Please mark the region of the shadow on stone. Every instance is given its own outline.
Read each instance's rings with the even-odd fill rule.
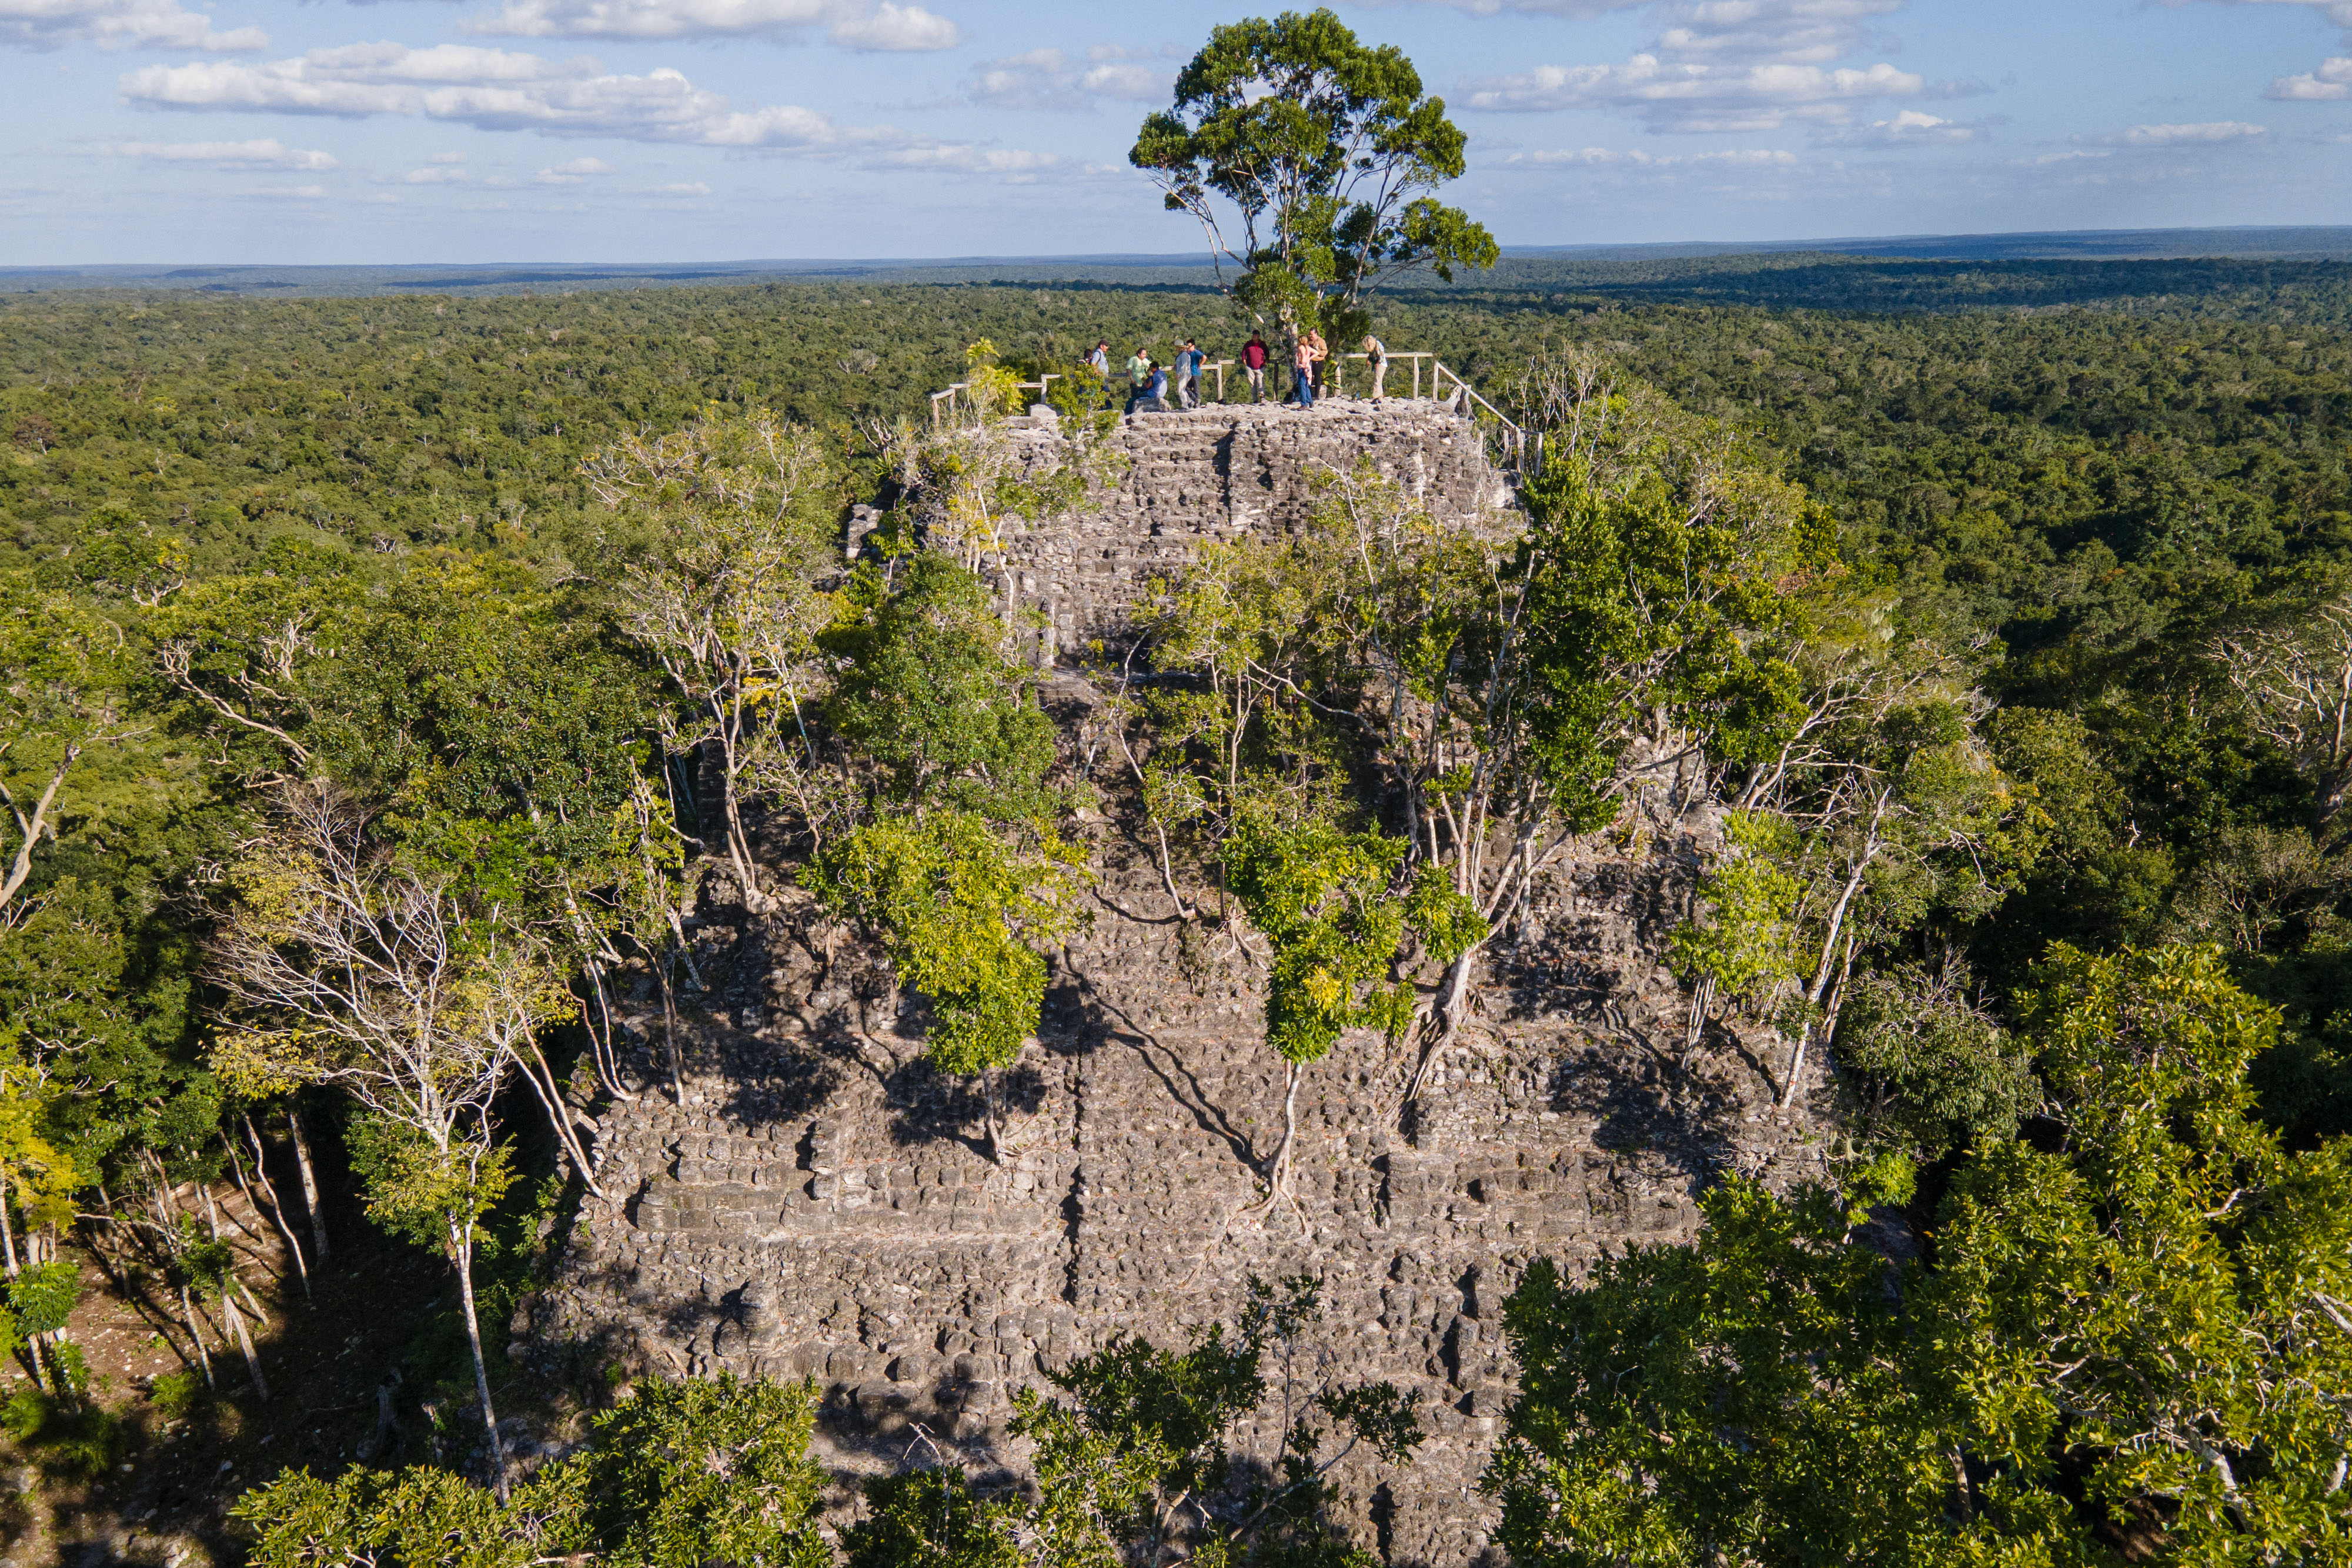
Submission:
[[[893,1145],[905,1146],[943,1142],[954,1142],[984,1159],[991,1155],[984,1134],[968,1130],[985,1126],[988,1102],[977,1077],[947,1073],[934,1065],[926,1055],[910,1057],[885,1079],[886,1103],[891,1114],[889,1132]],[[1045,1103],[1046,1080],[1034,1064],[1017,1062],[998,1071],[995,1086],[999,1116],[1035,1113]]]
[[[1210,1098],[1193,1071],[1169,1047],[1099,992],[1083,972],[1063,971],[1046,997],[1047,1016],[1055,1021],[1057,1032],[1048,1048],[1066,1055],[1087,1055],[1108,1045],[1130,1049],[1202,1132],[1223,1143],[1244,1166],[1255,1172],[1261,1164],[1249,1139]]]

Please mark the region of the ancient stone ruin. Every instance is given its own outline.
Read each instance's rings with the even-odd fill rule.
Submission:
[[[819,1443],[850,1509],[857,1475],[930,1458],[921,1436],[982,1475],[1017,1480],[1025,1458],[1003,1428],[1012,1390],[1122,1333],[1171,1344],[1236,1311],[1246,1276],[1316,1275],[1325,1285],[1315,1375],[1341,1384],[1388,1378],[1415,1394],[1429,1438],[1407,1466],[1351,1458],[1340,1472],[1347,1525],[1387,1563],[1437,1565],[1481,1562],[1493,1513],[1477,1486],[1514,1382],[1498,1326],[1502,1301],[1538,1256],[1581,1268],[1606,1249],[1690,1238],[1698,1190],[1733,1168],[1790,1180],[1820,1168],[1819,1106],[1775,1107],[1789,1046],[1770,1032],[1714,1032],[1696,1054],[1683,1051],[1686,1000],[1658,959],[1718,826],[1709,806],[1670,779],[1640,800],[1624,830],[1579,844],[1490,956],[1481,1014],[1433,1071],[1408,1136],[1400,1105],[1412,1063],[1374,1038],[1351,1039],[1304,1081],[1296,1209],[1261,1202],[1257,1170],[1280,1134],[1281,1065],[1263,1045],[1255,972],[1239,955],[1181,924],[1133,823],[1100,817],[1085,825],[1101,877],[1092,925],[1055,956],[1042,1036],[1006,1077],[1013,1110],[1003,1163],[987,1157],[977,1093],[925,1065],[920,1010],[898,998],[879,959],[835,939],[794,899],[756,915],[714,874],[688,923],[699,979],[683,1104],[657,1089],[600,1109],[595,1155],[611,1202],[588,1202],[572,1229],[556,1283],[517,1321],[524,1354],[583,1345],[676,1375],[738,1370],[817,1380],[827,1401]],[[1465,520],[1506,496],[1472,425],[1433,404],[1395,402],[1298,413],[1244,408],[1139,416],[1119,431],[1132,468],[1094,515],[1021,537],[1001,566],[1023,601],[1047,609],[1064,648],[1111,623],[1141,574],[1179,567],[1201,541],[1296,524],[1315,467],[1370,459]],[[1073,753],[1083,751],[1101,694],[1066,672],[1046,691]],[[650,1084],[660,1012],[649,996],[636,1003]]]

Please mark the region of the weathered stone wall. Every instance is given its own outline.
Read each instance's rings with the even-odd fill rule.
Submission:
[[[1076,517],[1016,531],[1003,559],[992,559],[983,570],[1008,577],[1020,606],[1042,612],[1053,629],[1051,647],[1067,649],[1117,630],[1146,579],[1180,570],[1206,541],[1286,532],[1303,525],[1314,504],[1313,479],[1321,472],[1370,463],[1421,499],[1437,517],[1469,521],[1508,504],[1509,491],[1488,460],[1477,426],[1434,401],[1397,399],[1372,402],[1336,398],[1307,412],[1268,404],[1211,405],[1196,411],[1137,414],[1122,421],[1108,444],[1125,461],[1125,472],[1093,507]],[[1063,462],[1066,446],[1052,422],[1010,421],[1004,438],[1027,444],[1042,463]]]
[[[978,1096],[924,1064],[920,1011],[900,1004],[878,959],[828,936],[802,903],[750,915],[714,873],[689,924],[705,988],[693,998],[684,1103],[656,1089],[600,1112],[594,1158],[613,1200],[584,1207],[551,1290],[517,1327],[541,1349],[585,1342],[680,1375],[720,1368],[816,1378],[827,1393],[821,1449],[844,1480],[906,1459],[919,1426],[975,1469],[1018,1477],[1024,1457],[1002,1429],[1012,1389],[1125,1332],[1171,1344],[1236,1311],[1245,1278],[1311,1273],[1325,1282],[1314,1375],[1346,1383],[1390,1378],[1415,1393],[1431,1437],[1409,1466],[1351,1458],[1339,1474],[1349,1523],[1390,1563],[1439,1565],[1480,1560],[1492,1517],[1476,1488],[1513,1377],[1499,1338],[1499,1304],[1536,1256],[1582,1267],[1605,1249],[1690,1237],[1697,1191],[1727,1168],[1788,1178],[1818,1169],[1815,1107],[1775,1108],[1770,1072],[1786,1068],[1785,1043],[1717,1030],[1685,1061],[1683,997],[1654,958],[1683,908],[1715,819],[1668,785],[1646,799],[1632,838],[1587,841],[1543,879],[1528,916],[1490,954],[1480,1013],[1432,1072],[1408,1137],[1399,1103],[1412,1064],[1374,1038],[1351,1038],[1304,1082],[1294,1207],[1261,1202],[1256,1171],[1281,1133],[1281,1066],[1261,1043],[1261,997],[1250,962],[1179,923],[1133,824],[1097,819],[1087,829],[1103,878],[1092,924],[1056,955],[1041,1037],[1007,1075],[1006,1159],[987,1159]],[[1158,477],[1139,463],[1129,532],[1093,518],[1086,549],[1040,540],[1030,570],[1083,619],[1114,603],[1124,576],[1230,526],[1241,489],[1251,526],[1279,526],[1303,505],[1299,463],[1344,455],[1348,430],[1470,507],[1492,476],[1429,413],[1391,422],[1246,413],[1145,417],[1128,436],[1170,451]],[[1067,734],[1082,733],[1097,695],[1068,675],[1047,691]],[[643,995],[634,1005],[650,1085],[659,1010]],[[1232,451],[1269,452],[1288,441],[1298,456],[1235,469]]]

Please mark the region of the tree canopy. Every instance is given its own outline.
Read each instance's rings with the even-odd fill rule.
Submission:
[[[1420,74],[1394,46],[1365,46],[1329,9],[1221,25],[1178,77],[1172,106],[1145,120],[1129,158],[1161,188],[1166,207],[1200,220],[1221,270],[1228,261],[1240,269],[1230,292],[1255,320],[1278,322],[1292,334],[1320,325],[1339,340],[1360,336],[1363,296],[1383,279],[1420,267],[1450,282],[1457,267],[1490,267],[1500,253],[1487,230],[1431,193],[1464,173],[1466,136],[1445,117],[1444,99],[1423,95]]]

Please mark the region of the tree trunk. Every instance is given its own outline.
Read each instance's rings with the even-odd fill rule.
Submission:
[[[184,1320],[187,1324],[202,1371],[208,1389],[216,1389],[216,1383],[202,1332],[200,1322],[188,1289],[184,1285],[180,1288],[180,1296],[183,1307]]]
[[[985,1110],[985,1128],[992,1163],[1002,1166],[1003,1155],[995,1089],[995,1070],[992,1067],[982,1068],[981,1075]]]
[[[289,1104],[287,1115],[311,1232],[313,1253],[323,1269],[328,1260],[328,1239],[312,1158],[297,1108]]]
[[[458,1272],[464,1319],[477,1377],[478,1392],[488,1437],[494,1471],[496,1493],[503,1502],[508,1494],[508,1461],[492,1402],[478,1324],[471,1268],[472,1257],[471,1227],[452,1217],[447,1220],[452,1257]]]
[[[1686,1024],[1684,1067],[1687,1070],[1693,1063],[1703,1041],[1713,998],[1717,988],[1714,975],[1701,975],[1695,986]]]
[[[528,1055],[518,1051],[517,1059],[523,1074],[548,1115],[551,1128],[588,1191],[602,1200],[606,1196],[596,1180],[587,1156],[572,1123],[569,1108],[562,1098],[561,1088],[550,1066],[534,1041],[525,1041]]]
[[[1301,1065],[1286,1060],[1286,1082],[1284,1103],[1284,1131],[1282,1140],[1267,1167],[1270,1199],[1287,1196],[1287,1174],[1296,1132],[1296,1092],[1302,1074]]]
[[[583,961],[583,967],[589,978],[595,1004],[595,1020],[591,1022],[584,1009],[583,1020],[595,1049],[595,1060],[599,1081],[605,1091],[625,1103],[633,1103],[637,1095],[620,1082],[620,1062],[614,1043],[614,1022],[602,964],[592,956]]]
[[[240,1348],[259,1402],[268,1402],[269,1394],[256,1351],[243,1318],[236,1306],[230,1283],[225,1280],[221,1296],[224,1315]]]
[[[677,1040],[676,1009],[668,966],[670,961],[668,954],[655,955],[655,968],[663,1005],[666,1054],[669,1071],[671,1094],[674,1104],[683,1104],[683,1096],[681,1059]]]
[[[1400,1105],[1400,1120],[1409,1130],[1427,1071],[1450,1046],[1458,1032],[1473,969],[1484,945],[1483,941],[1458,956],[1441,979],[1438,995],[1423,1031],[1424,1044]]]
[[[1783,1092],[1780,1106],[1784,1111],[1792,1107],[1801,1079],[1809,1044],[1818,1030],[1825,1046],[1833,1030],[1845,978],[1849,975],[1855,945],[1853,936],[1849,933],[1845,943],[1843,956],[1828,993],[1830,998],[1820,1019],[1809,1023],[1801,1033],[1791,1064],[1790,1079]]]
[[[268,1200],[271,1218],[286,1243],[306,1298],[311,1293],[306,1261],[298,1238],[284,1216],[282,1205],[266,1169],[265,1148],[248,1114],[242,1117],[243,1125],[256,1158],[254,1183]],[[241,1186],[246,1186],[244,1174],[232,1145],[230,1149],[231,1158]],[[254,1186],[246,1186],[247,1197],[257,1210],[261,1206],[255,1198]],[[224,1134],[225,1145],[232,1141]]]

